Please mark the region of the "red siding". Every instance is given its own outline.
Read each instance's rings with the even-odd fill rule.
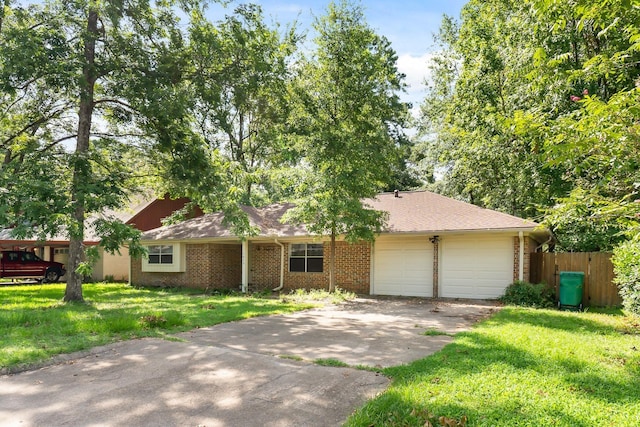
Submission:
[[[163,199],[157,199],[152,202],[145,208],[130,219],[127,223],[142,231],[146,231],[163,226],[161,220],[169,216],[175,212],[183,208],[190,200],[186,198],[175,199],[165,198]],[[203,215],[203,211],[198,207],[196,207],[187,218],[194,218]]]

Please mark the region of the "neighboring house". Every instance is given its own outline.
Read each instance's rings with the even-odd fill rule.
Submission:
[[[104,216],[113,217],[142,231],[153,229],[162,226],[162,219],[185,207],[189,200],[184,198],[174,200],[167,197],[162,199],[151,199],[139,200],[133,204],[131,208],[126,208],[122,210],[105,212]],[[11,229],[0,230],[0,249],[30,250],[34,252],[44,260],[60,262],[67,265],[69,250],[69,239],[65,236],[51,236],[45,242],[31,239],[16,239],[11,236]],[[129,259],[128,248],[122,247],[119,254],[110,254],[100,250],[100,259],[93,269],[92,279],[99,281],[109,278],[125,281],[129,280]],[[99,240],[91,228],[86,227],[84,246],[98,246]],[[197,207],[192,216],[198,216],[204,213]]]
[[[549,234],[532,222],[425,191],[382,194],[364,202],[371,207],[389,213],[386,231],[373,242],[352,244],[338,240],[336,254],[336,285],[340,288],[362,294],[462,298],[495,298],[501,296],[507,286],[515,280],[529,280],[529,256]],[[149,258],[131,261],[131,283],[142,285],[179,286],[203,288],[264,289],[327,288],[329,277],[329,244],[327,236],[310,236],[305,227],[281,223],[281,218],[292,205],[280,204],[261,208],[243,207],[252,225],[260,230],[257,236],[242,240],[232,234],[220,213],[210,214],[143,233],[142,242],[149,248]]]

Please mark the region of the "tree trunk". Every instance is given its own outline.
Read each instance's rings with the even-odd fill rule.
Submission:
[[[84,235],[85,207],[85,196],[83,187],[90,177],[90,166],[88,160],[89,144],[94,103],[94,89],[96,81],[95,58],[96,40],[98,36],[98,15],[96,11],[90,10],[88,15],[87,26],[87,32],[84,37],[84,59],[83,72],[80,87],[80,99],[77,143],[73,165],[73,179],[71,193],[73,210],[71,223],[69,229],[70,238],[69,257],[67,268],[67,283],[64,301],[83,301],[82,286],[82,275],[76,271],[85,258],[83,245]]]
[[[330,260],[329,283],[329,292],[333,292],[335,288],[335,264],[336,242],[336,233],[334,228],[331,233],[330,254]]]

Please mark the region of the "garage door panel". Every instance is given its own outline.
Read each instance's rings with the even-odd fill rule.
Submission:
[[[504,293],[504,287],[501,286],[495,287],[477,288],[475,293],[471,297],[468,291],[468,287],[452,287],[447,290],[446,298],[454,298],[477,299],[492,299],[496,298]]]
[[[391,295],[420,296],[427,297],[432,295],[433,261],[433,250],[427,238],[405,238],[398,239],[387,239],[381,238],[376,241],[374,248],[374,293],[380,295]]]
[[[505,255],[507,259],[512,258],[512,254],[509,252],[504,252],[500,253],[500,251],[491,250],[485,251],[491,253],[485,253],[473,250],[476,252],[475,256],[470,256],[467,254],[452,253],[447,250],[447,255],[452,259],[456,260],[459,269],[476,269],[477,266],[481,266],[484,269],[495,269],[500,270],[504,268],[505,264]]]
[[[505,289],[513,280],[513,238],[509,236],[479,236],[445,236],[441,242],[441,293],[442,297],[461,298],[496,298],[502,295]]]

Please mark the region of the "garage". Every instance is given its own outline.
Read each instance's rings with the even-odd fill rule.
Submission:
[[[478,234],[456,235],[441,237],[440,248],[440,296],[451,298],[472,298],[479,299],[500,297],[508,285],[513,282],[514,255],[514,244],[512,236],[502,235],[483,236]]]
[[[417,237],[399,237],[384,236],[377,239],[374,247],[373,286],[372,293],[379,295],[394,295],[428,297],[433,296],[433,245],[427,236]]]

